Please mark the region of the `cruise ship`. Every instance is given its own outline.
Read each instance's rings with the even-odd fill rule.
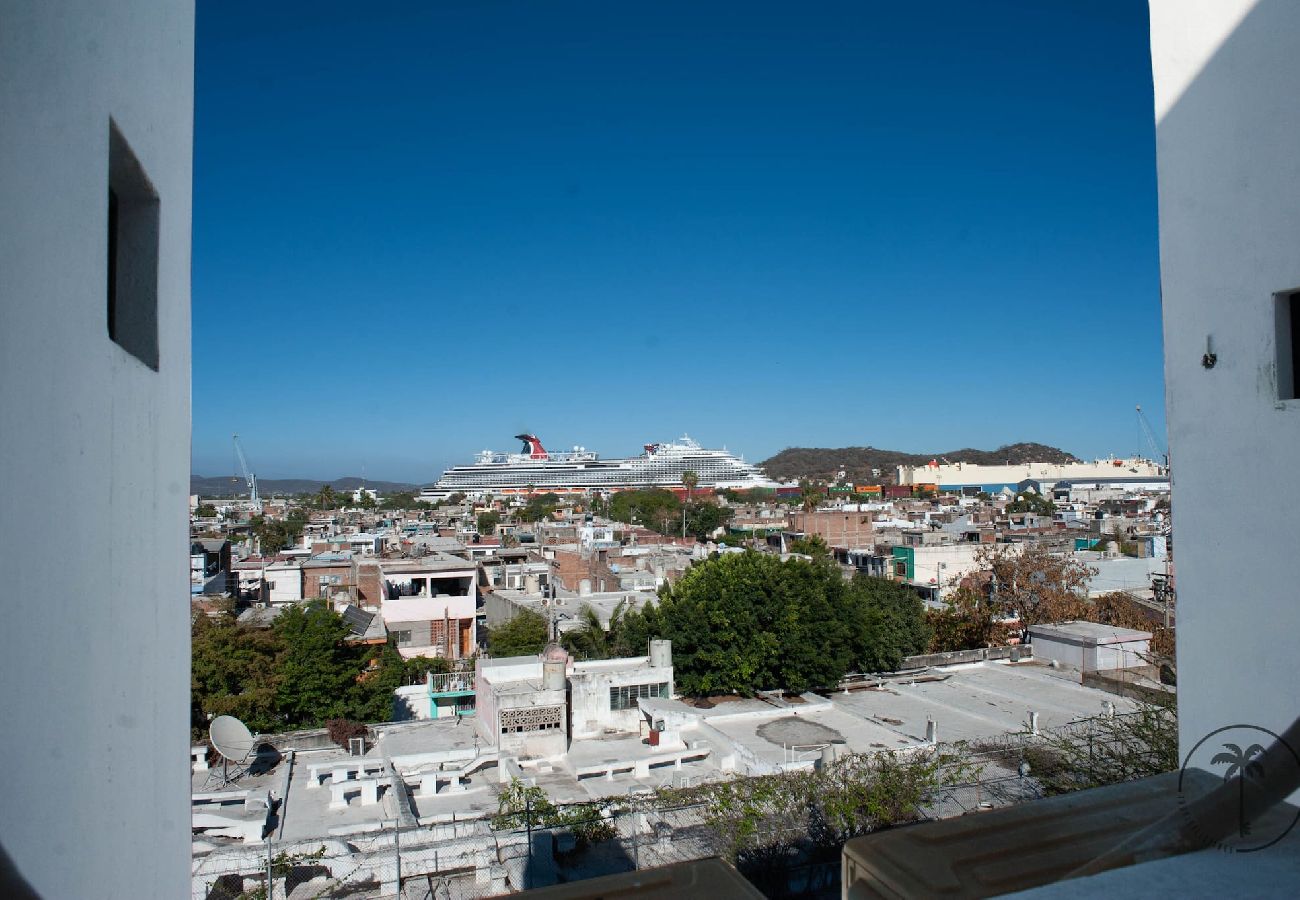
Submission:
[[[568,451],[550,452],[534,434],[520,434],[515,437],[524,443],[519,453],[506,453],[487,450],[480,452],[473,463],[447,469],[437,483],[421,492],[426,499],[442,498],[459,491],[468,495],[527,493],[583,493],[657,487],[680,490],[684,472],[695,471],[700,489],[730,488],[737,489],[781,487],[755,466],[725,450],[705,449],[687,435],[676,441],[644,445],[643,453],[633,458],[605,459],[581,446]]]

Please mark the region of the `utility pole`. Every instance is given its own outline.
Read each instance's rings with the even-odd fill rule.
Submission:
[[[528,864],[524,879],[525,883],[523,887],[527,890],[532,888],[533,858],[532,823],[531,812],[531,795],[527,793],[527,789],[525,789],[525,818],[527,835],[528,853]]]
[[[396,822],[394,834],[395,864],[395,869],[397,892],[399,899],[402,895],[401,853],[400,850],[400,832],[401,822],[400,817]]]

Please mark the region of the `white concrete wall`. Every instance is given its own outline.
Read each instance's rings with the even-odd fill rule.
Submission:
[[[538,690],[523,694],[499,694],[495,696],[496,712],[494,718],[495,744],[503,754],[536,758],[551,758],[564,754],[568,747],[567,725],[556,730],[513,732],[500,733],[502,716],[507,710],[561,707],[561,723],[566,722],[567,716],[565,712],[566,694],[563,690]],[[476,707],[476,717],[482,713]]]
[[[913,583],[922,585],[939,586],[941,598],[946,598],[952,593],[963,578],[977,571],[976,555],[981,545],[964,542],[955,544],[914,547],[914,574]]]
[[[1151,461],[1130,458],[1067,464],[1030,463],[1015,465],[989,466],[965,463],[941,464],[935,466],[897,467],[898,484],[992,484],[1007,483],[1014,484],[1027,479],[1044,480],[1050,482],[1091,478],[1104,478],[1154,476],[1161,474],[1161,467]]]
[[[1300,440],[1300,401],[1277,401],[1273,292],[1300,289],[1300,67],[1294,64],[1295,36],[1300,33],[1300,3],[1282,0],[1150,0],[1155,95],[1167,413],[1172,460],[1180,722],[1183,750],[1216,727],[1242,722],[1280,732],[1300,714],[1300,695],[1294,689],[1294,643],[1268,636],[1300,634],[1300,554],[1296,554],[1300,484],[1283,477],[1260,480],[1257,473],[1294,471]],[[1201,366],[1208,336],[1218,361],[1211,370]]]
[[[1033,654],[1035,659],[1043,662],[1055,660],[1065,667],[1085,672],[1101,671],[1149,665],[1149,640],[1139,640],[1100,644],[1065,640],[1043,633],[1034,633],[1033,638]]]
[[[425,720],[433,718],[427,684],[416,684],[403,686],[394,689],[393,712],[393,721]]]
[[[269,591],[269,598],[271,603],[276,605],[300,602],[303,598],[302,591],[302,577],[301,568],[295,565],[291,567],[287,566],[272,566],[267,568],[265,576],[266,580],[274,585]]]
[[[1064,667],[1082,671],[1089,665],[1088,648],[1073,642],[1057,639],[1045,634],[1033,634],[1033,656],[1036,661],[1045,662],[1055,661]]]
[[[445,616],[454,620],[465,618],[473,619],[476,614],[476,600],[472,597],[393,597],[383,600],[381,607],[381,614],[386,623],[416,621],[441,621]]]
[[[0,659],[4,729],[0,729],[0,842],[35,889],[45,897],[177,897],[189,894],[189,536],[190,249],[194,10],[192,3],[169,0],[117,0],[112,3],[7,0],[0,8],[0,211],[0,455],[6,475],[0,529],[7,608],[21,612],[22,639],[9,640]],[[159,371],[153,371],[109,339],[107,331],[107,208],[110,116],[116,122],[159,196],[158,321]],[[74,517],[86,539],[71,558],[58,536]],[[52,652],[48,636],[59,634],[75,649],[75,665]]]
[[[673,667],[651,667],[647,659],[645,667],[602,670],[591,663],[577,663],[570,677],[571,726],[574,738],[600,735],[608,728],[629,732],[638,732],[644,717],[634,701],[629,709],[613,710],[610,704],[610,688],[619,686],[668,683],[668,697],[673,696]]]

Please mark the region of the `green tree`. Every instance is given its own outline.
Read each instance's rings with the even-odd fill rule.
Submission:
[[[489,510],[479,514],[477,518],[477,529],[479,534],[487,536],[494,534],[497,526],[501,520],[500,514],[494,511]]]
[[[686,533],[698,540],[705,540],[730,522],[735,512],[707,501],[693,501],[686,505]]]
[[[624,632],[628,613],[625,601],[620,601],[611,613],[607,627],[602,623],[598,614],[589,606],[584,606],[579,615],[579,627],[561,634],[561,644],[576,657],[586,659],[604,659],[637,654],[627,651]]]
[[[347,718],[362,722],[381,722],[391,719],[395,690],[407,682],[405,675],[405,661],[392,645],[372,649],[365,656],[362,671],[355,674],[355,684]]]
[[[377,508],[377,502],[374,497],[367,491],[363,489],[360,494],[360,498],[356,504],[362,509],[371,510]]]
[[[498,814],[491,819],[491,828],[499,830],[515,830],[527,827],[569,827],[581,846],[616,837],[616,832],[613,825],[602,816],[600,802],[573,804],[562,810],[554,805],[541,787],[525,785],[519,778],[513,777],[498,795]]]
[[[548,492],[540,495],[530,496],[526,505],[515,513],[515,517],[522,522],[537,522],[549,517],[558,508],[560,499],[556,494]]]
[[[276,620],[273,629],[286,646],[278,664],[277,708],[287,723],[296,726],[318,726],[330,718],[354,718],[352,706],[358,699],[358,681],[367,651],[344,643],[351,631],[339,615],[324,601],[315,599],[304,605],[288,607]]]
[[[339,502],[339,496],[328,483],[323,485],[315,495],[316,507],[322,510],[330,510],[338,508]]]
[[[1049,516],[1055,511],[1055,505],[1051,500],[1033,491],[1020,492],[1006,507],[1005,511],[1010,513],[1029,512]]]
[[[927,610],[926,617],[932,629],[932,637],[929,651],[935,653],[974,649],[993,646],[996,639],[995,634],[994,608],[985,593],[971,587],[959,586],[947,600],[945,608]]]
[[[704,540],[712,536],[717,529],[725,526],[734,515],[734,511],[730,509],[721,507],[715,503],[705,500],[688,502],[685,511],[686,532],[700,540]]]
[[[283,520],[270,518],[262,515],[254,516],[250,522],[251,532],[257,537],[261,554],[272,557],[281,550],[294,544],[302,534],[306,519],[300,510],[295,509]]]
[[[800,481],[800,494],[799,501],[803,511],[807,513],[815,511],[825,497],[825,492],[817,485],[807,479]]]
[[[238,625],[230,611],[215,618],[200,614],[193,618],[191,638],[191,723],[196,739],[204,736],[211,718],[220,715],[232,715],[242,720],[255,732],[277,731],[283,721],[278,714],[277,696],[280,679],[278,661],[284,650],[284,643],[275,632]]]
[[[806,535],[791,541],[788,547],[789,552],[823,559],[830,557],[830,549],[821,535]]]
[[[426,672],[443,673],[451,670],[449,661],[440,657],[419,657],[404,659],[393,646],[389,644],[372,650],[364,656],[364,663],[356,679],[356,685],[350,705],[348,718],[364,722],[382,722],[390,719],[393,711],[394,691],[401,686],[425,682]]]
[[[924,605],[917,593],[905,585],[890,580],[857,574],[850,584],[847,621],[851,631],[850,643],[854,666],[860,672],[881,672],[897,670],[906,656],[922,653],[928,649],[932,633],[924,614]]]
[[[416,494],[412,491],[406,491],[404,492],[395,492],[384,497],[380,503],[379,508],[390,511],[410,509],[414,508],[416,504]]]
[[[682,481],[687,493],[686,498],[688,502],[693,498],[693,493],[695,488],[699,482],[699,476],[694,470],[687,470],[682,473]]]
[[[208,503],[201,503],[195,508],[194,516],[201,518],[211,518],[217,516],[217,510],[214,504]]]
[[[404,660],[403,667],[403,684],[412,684],[424,682],[426,673],[443,674],[451,671],[451,662],[444,657],[428,657],[420,656]]]
[[[847,582],[829,558],[781,560],[771,555],[750,552],[714,557],[690,568],[679,582],[662,590],[660,607],[623,617],[621,643],[642,646],[651,636],[672,639],[678,689],[687,694],[750,693],[767,689],[803,690],[835,686],[847,671],[882,671],[896,669],[903,656],[924,651],[930,637],[916,593],[887,581],[859,577]]]
[[[494,657],[503,657],[533,655],[539,654],[545,647],[549,639],[549,627],[545,618],[533,610],[523,610],[507,622],[489,630],[488,641],[489,649]]]
[[[611,497],[608,504],[608,516],[616,521],[643,526],[664,534],[676,533],[679,526],[682,504],[678,497],[670,491],[663,489],[645,489],[619,492]]]

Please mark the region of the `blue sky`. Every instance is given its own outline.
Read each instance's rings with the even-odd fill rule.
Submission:
[[[513,434],[530,429],[558,448],[579,443],[613,457],[684,433],[760,460],[787,446],[869,446],[925,452],[1037,439],[1085,456],[1145,449],[1132,406],[1140,402],[1164,439],[1152,99],[1145,3],[1132,0],[900,3],[506,3],[487,0],[417,3],[253,3],[199,0],[195,121],[193,315],[194,472],[232,472],[231,432],[238,432],[259,475],[428,481],[480,448],[514,449]]]

